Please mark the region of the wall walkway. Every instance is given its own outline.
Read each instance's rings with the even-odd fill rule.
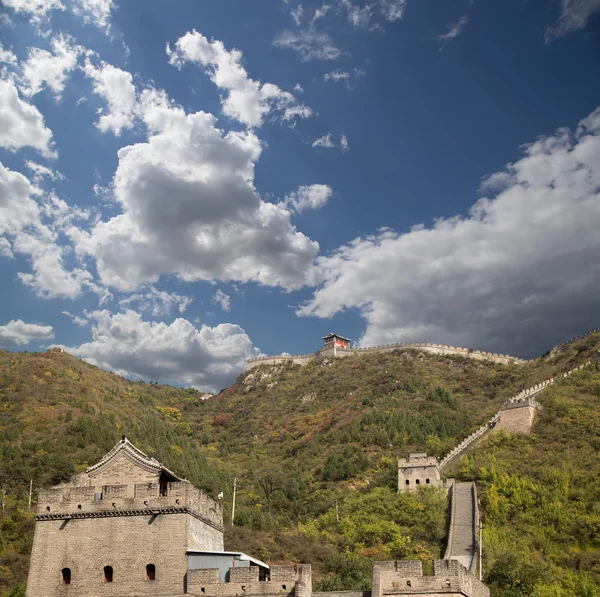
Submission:
[[[479,546],[478,541],[479,513],[476,486],[474,482],[465,482],[461,483],[454,483],[451,490],[451,517],[448,538],[448,543],[444,559],[458,561],[470,572],[474,574],[477,567]]]
[[[591,360],[575,368],[550,379],[544,381],[520,392],[505,402],[495,415],[485,424],[471,434],[466,438],[440,461],[440,471],[452,461],[458,457],[476,441],[481,438],[494,428],[500,417],[500,413],[506,405],[511,405],[520,402],[525,402],[562,379],[587,366],[595,361]]]

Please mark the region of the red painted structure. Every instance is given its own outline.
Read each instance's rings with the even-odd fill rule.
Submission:
[[[335,346],[337,347],[350,348],[351,340],[349,339],[333,333],[329,333],[328,335],[322,338],[324,341],[324,348],[331,348]]]

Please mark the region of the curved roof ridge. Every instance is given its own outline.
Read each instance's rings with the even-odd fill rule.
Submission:
[[[106,465],[122,451],[131,459],[142,467],[159,472],[163,471],[177,480],[183,480],[180,478],[154,458],[149,456],[135,446],[123,435],[121,440],[96,464],[86,468],[86,473],[89,474],[94,472]]]

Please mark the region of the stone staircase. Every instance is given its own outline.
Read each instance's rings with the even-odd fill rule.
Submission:
[[[458,560],[469,572],[474,573],[477,567],[478,555],[478,538],[479,514],[476,487],[474,482],[453,483],[451,494],[451,518],[449,530],[448,543],[444,559]]]

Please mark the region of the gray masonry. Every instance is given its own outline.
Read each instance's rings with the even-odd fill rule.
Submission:
[[[398,461],[398,490],[404,490],[415,491],[421,486],[442,487],[443,483],[441,479],[438,460],[434,457],[428,457],[426,453],[411,453],[408,458],[400,458]]]

